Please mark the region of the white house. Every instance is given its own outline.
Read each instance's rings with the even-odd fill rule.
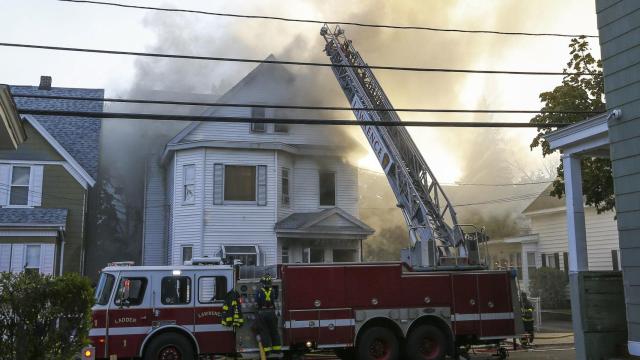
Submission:
[[[568,246],[567,223],[565,200],[550,195],[551,185],[529,204],[522,213],[528,220],[530,224],[530,233],[516,237],[505,239],[505,243],[521,244],[521,260],[523,288],[528,289],[530,269],[545,267],[553,267],[564,271],[568,271]],[[587,241],[588,265],[590,270],[620,270],[618,235],[615,214],[611,211],[599,214],[594,207],[585,206],[585,221]]]
[[[339,129],[317,126],[247,123],[196,122],[191,124],[169,141],[161,155],[149,162],[145,194],[143,264],[178,264],[193,257],[220,256],[240,259],[246,264],[268,265],[291,262],[348,262],[360,260],[362,241],[374,231],[358,219],[357,168],[346,161],[344,157],[353,144]],[[217,101],[223,103],[252,103],[275,104],[291,101],[295,94],[288,94],[294,76],[281,66],[262,65],[256,68]],[[205,114],[215,116],[236,116],[262,118],[280,116],[271,109],[259,108],[224,107],[208,110]]]

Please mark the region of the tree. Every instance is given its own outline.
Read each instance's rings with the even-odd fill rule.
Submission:
[[[535,116],[530,122],[535,124],[556,123],[575,123],[585,119],[590,115],[580,114],[554,113],[548,113],[544,111],[565,111],[602,112],[606,111],[604,99],[604,80],[601,61],[596,59],[591,55],[589,45],[585,36],[570,40],[570,59],[563,72],[567,74],[563,77],[562,84],[556,87],[551,91],[541,93],[540,98],[544,105],[541,110],[544,112]],[[615,205],[610,159],[594,158],[582,158],[583,192],[586,198],[586,204],[595,207],[598,213],[614,209]],[[538,133],[530,144],[531,149],[540,147],[544,157],[552,153],[549,143],[542,137],[552,131],[550,128],[538,128]],[[557,178],[553,181],[551,194],[560,198],[564,195],[564,172],[562,162],[557,168]],[[583,76],[569,73],[584,73],[586,72],[596,74],[591,76]]]

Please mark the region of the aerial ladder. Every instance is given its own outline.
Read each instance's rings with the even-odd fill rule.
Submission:
[[[385,126],[361,125],[364,134],[372,148],[386,176],[409,229],[411,247],[402,251],[402,260],[416,269],[433,270],[459,268],[485,268],[480,255],[480,245],[486,238],[483,231],[472,225],[459,224],[454,208],[409,134],[405,126]],[[325,23],[320,33],[326,41],[325,51],[331,62],[333,72],[350,104],[358,121],[369,121],[400,122],[400,119],[373,73],[345,35],[343,29],[336,25],[332,30]]]

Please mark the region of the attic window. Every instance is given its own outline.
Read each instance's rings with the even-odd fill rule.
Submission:
[[[264,119],[266,118],[265,109],[266,108],[251,108],[251,117],[257,119]],[[251,131],[254,132],[265,132],[266,130],[266,124],[264,123],[251,123]]]

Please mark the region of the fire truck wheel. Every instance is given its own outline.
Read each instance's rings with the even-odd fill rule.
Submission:
[[[408,358],[411,360],[439,360],[445,358],[447,346],[447,342],[445,334],[437,327],[430,325],[422,325],[413,330],[408,337],[406,347]]]
[[[194,350],[190,341],[183,336],[175,333],[164,333],[155,337],[148,346],[144,353],[144,360],[190,360],[195,359]]]
[[[383,327],[373,327],[368,329],[367,329],[358,342],[356,353],[358,360],[395,360],[399,358],[399,345],[398,340],[391,330]]]

